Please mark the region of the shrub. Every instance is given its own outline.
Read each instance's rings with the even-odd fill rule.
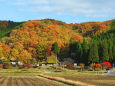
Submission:
[[[96,71],[100,71],[102,69],[100,68],[95,68]]]
[[[83,71],[85,64],[84,63],[80,63],[81,72],[82,71]]]
[[[96,66],[95,64],[96,68],[101,68],[103,66],[100,64],[96,64]]]
[[[19,69],[23,69],[25,67],[23,65],[19,65],[18,67]]]
[[[29,64],[24,64],[24,67],[27,68],[33,68],[33,66]]]
[[[37,58],[37,55],[35,54],[33,54],[33,58]]]
[[[4,70],[5,69],[8,69],[10,67],[8,66],[10,65],[7,64],[3,65]]]
[[[28,65],[30,64],[24,64],[24,67],[27,68],[28,68]]]
[[[41,69],[42,67],[43,66],[39,66],[38,69]]]
[[[95,67],[95,64],[92,63],[91,65],[90,63],[90,67]]]
[[[80,67],[83,68],[84,68],[85,64],[81,63],[80,62]]]
[[[92,64],[89,65],[90,69],[90,70],[94,70],[96,65],[92,63]]]
[[[32,65],[28,65],[28,68],[33,68],[33,66]]]
[[[67,64],[66,67],[70,69],[73,69],[74,67],[74,65],[70,63],[71,64]]]
[[[4,67],[3,66],[3,64],[0,64],[0,68]]]
[[[96,66],[95,70],[97,71],[101,70],[102,65],[100,64],[95,64],[95,68]]]
[[[106,68],[104,69],[109,69],[111,67],[111,63],[109,62],[103,62],[102,65],[102,67]]]

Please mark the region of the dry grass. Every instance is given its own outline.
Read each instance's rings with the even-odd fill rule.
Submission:
[[[70,71],[66,71],[64,72],[59,73],[45,74],[49,76],[60,77],[66,79],[72,80],[75,81],[79,81],[84,83],[91,84],[98,86],[115,86],[115,76],[113,76],[101,75],[104,73],[101,73],[98,75],[97,76],[95,72],[82,72]]]
[[[44,77],[49,79],[58,81],[72,85],[77,86],[94,86],[96,85],[92,85],[84,83],[79,81],[75,81],[63,78],[59,77],[53,77],[40,74],[41,77]]]

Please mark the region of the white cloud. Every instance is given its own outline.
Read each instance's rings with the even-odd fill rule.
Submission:
[[[48,13],[46,12],[50,13],[54,13],[58,15],[58,14],[63,15],[77,15],[75,16],[80,15],[94,17],[108,17],[110,16],[115,17],[115,7],[114,3],[115,5],[115,0],[16,0],[14,4],[18,5],[24,9],[26,10],[24,11],[35,12]],[[27,6],[26,7],[25,9],[23,6]]]

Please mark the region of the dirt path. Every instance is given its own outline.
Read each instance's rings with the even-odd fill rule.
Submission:
[[[7,76],[3,77],[5,76],[0,76],[0,86],[67,86],[67,85],[60,82],[50,80],[37,76],[38,77],[34,76],[30,76],[32,77],[28,76],[23,77],[25,76]]]
[[[45,78],[37,76],[35,76],[41,80],[47,81],[47,83],[51,83],[53,84],[47,85],[50,86],[69,86],[65,84],[57,81],[52,80]],[[53,82],[54,83],[52,83],[52,82]]]

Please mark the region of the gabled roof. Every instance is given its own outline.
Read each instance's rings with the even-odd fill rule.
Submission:
[[[56,57],[52,56],[54,57],[49,56],[51,57],[47,57],[47,63],[56,63]]]

